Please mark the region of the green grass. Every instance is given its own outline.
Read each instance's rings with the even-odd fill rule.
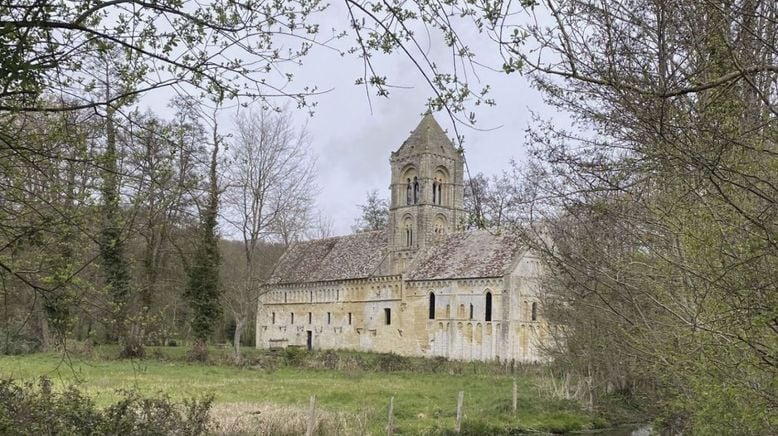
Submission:
[[[214,394],[216,405],[243,404],[294,406],[303,410],[307,407],[310,395],[316,395],[318,408],[325,412],[343,412],[353,417],[366,417],[369,423],[365,426],[375,434],[383,433],[390,397],[395,396],[395,421],[398,434],[444,433],[454,428],[457,392],[464,390],[465,430],[470,429],[474,433],[492,433],[505,428],[559,432],[592,428],[596,421],[570,403],[545,399],[536,388],[536,377],[532,375],[516,376],[519,390],[517,417],[511,416],[511,393],[513,376],[495,371],[488,371],[489,366],[460,364],[461,370],[453,371],[457,366],[443,366],[440,371],[414,372],[406,371],[390,372],[368,371],[357,368],[349,370],[330,370],[291,367],[280,364],[266,367],[187,363],[183,347],[149,350],[156,358],[132,361],[106,359],[114,350],[102,347],[90,357],[63,357],[57,354],[42,354],[0,357],[0,377],[25,381],[48,375],[59,387],[75,383],[103,406],[117,400],[117,389],[136,389],[144,394],[164,393],[175,399],[184,399],[210,393]],[[255,358],[262,358],[262,354],[252,350],[249,354]]]

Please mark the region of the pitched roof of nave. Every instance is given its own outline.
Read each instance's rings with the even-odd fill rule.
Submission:
[[[475,230],[447,235],[444,239],[418,253],[406,274],[407,280],[428,280],[489,277],[500,277],[508,274],[515,261],[525,247],[519,241],[515,236],[508,234],[497,234],[483,230]]]
[[[271,285],[308,283],[377,277],[383,275],[380,267],[388,252],[386,232],[376,231],[296,243],[291,246],[278,262],[268,282]],[[452,233],[434,244],[419,252],[406,273],[405,278],[409,281],[498,277],[508,274],[524,247],[515,236],[508,234],[496,234],[482,230]]]
[[[407,156],[425,153],[429,153],[446,156],[453,158],[457,158],[459,154],[449,138],[430,112],[428,112],[422,119],[416,128],[412,131],[410,135],[392,156]]]
[[[343,280],[364,278],[379,275],[379,267],[387,252],[387,236],[385,231],[375,231],[302,242],[291,245],[279,260],[267,284],[309,283],[322,281]]]

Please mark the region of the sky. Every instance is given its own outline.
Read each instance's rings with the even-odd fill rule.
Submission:
[[[317,188],[316,209],[333,223],[333,235],[349,234],[360,213],[359,206],[364,202],[368,192],[375,190],[384,198],[388,197],[390,178],[389,154],[398,148],[420,121],[433,91],[407,56],[401,53],[373,57],[379,73],[388,77],[389,82],[397,87],[391,89],[389,97],[376,97],[375,90],[354,84],[363,71],[363,61],[355,55],[340,56],[337,52],[320,47],[314,47],[301,66],[281,67],[279,77],[288,72],[295,75],[289,91],[313,85],[325,92],[309,100],[317,102],[312,117],[307,108],[295,109],[293,103],[288,105],[297,124],[307,129],[312,153],[317,159]],[[533,112],[545,119],[553,119],[558,116],[545,105],[539,92],[532,88],[528,79],[517,73],[509,75],[500,70],[502,63],[495,43],[476,31],[469,22],[459,28],[461,36],[476,55],[477,63],[491,66],[499,71],[482,68],[468,72],[468,80],[474,90],[489,84],[491,88],[490,97],[496,101],[496,106],[468,106],[477,116],[476,129],[459,122],[458,133],[464,137],[465,157],[471,176],[482,173],[488,176],[508,169],[512,160],[522,163],[526,158],[525,138]],[[451,64],[450,50],[436,34],[418,30],[417,35],[427,56],[444,69]],[[316,17],[322,29],[319,37],[325,37],[331,28],[342,30],[348,23],[348,15],[342,2],[333,2],[322,15]],[[453,122],[445,112],[438,112],[433,115],[451,138],[455,137]],[[160,94],[147,98],[142,105],[152,104],[155,110],[167,110],[157,103],[166,96]],[[351,36],[333,43],[343,49],[354,44]],[[234,111],[223,114],[220,125],[230,125]],[[284,101],[273,101],[279,106],[284,106]],[[529,18],[519,15],[518,20]]]
[[[376,59],[381,71],[395,84],[403,87],[392,89],[388,98],[373,96],[369,99],[363,86],[354,85],[362,70],[362,61],[353,57],[341,57],[325,51],[313,53],[295,74],[295,81],[314,83],[321,89],[330,91],[316,98],[317,106],[311,118],[301,111],[295,115],[299,123],[307,123],[312,149],[317,158],[319,194],[316,207],[333,221],[334,235],[350,234],[355,220],[360,215],[359,204],[363,203],[368,191],[377,190],[381,196],[388,197],[390,178],[389,156],[391,152],[397,149],[417,125],[426,109],[425,103],[433,94],[421,75],[406,56],[399,54]],[[480,172],[490,176],[508,168],[512,159],[520,163],[525,159],[525,137],[533,111],[546,119],[554,117],[554,113],[545,106],[539,93],[531,87],[528,79],[520,75],[479,69],[475,89],[489,83],[496,105],[492,107],[481,105],[476,108],[477,130],[459,123],[459,134],[464,136],[465,159],[473,176]],[[499,67],[502,63],[496,52],[494,43],[475,33],[465,35],[479,62]],[[445,45],[428,40],[429,55],[442,65],[448,61],[448,57],[439,55],[448,51]],[[433,114],[450,137],[455,137],[452,121],[444,111]],[[330,12],[335,21],[342,12],[336,9]]]

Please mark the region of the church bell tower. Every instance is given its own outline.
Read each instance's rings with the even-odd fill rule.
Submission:
[[[404,272],[417,252],[432,244],[437,240],[458,229],[465,217],[463,206],[464,181],[463,172],[463,156],[453,145],[429,111],[399,149],[391,154],[391,197],[389,221],[389,240],[393,274],[400,274]]]

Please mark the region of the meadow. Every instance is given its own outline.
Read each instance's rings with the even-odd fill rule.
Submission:
[[[273,353],[250,350],[239,366],[233,362],[227,349],[212,350],[209,363],[188,362],[184,347],[149,347],[147,358],[138,360],[117,360],[115,350],[108,346],[89,350],[0,357],[0,378],[30,382],[43,376],[50,378],[58,390],[74,383],[100,405],[111,404],[119,399],[121,390],[135,390],[144,395],[153,396],[162,394],[176,400],[214,395],[214,406],[211,412],[215,432],[230,434],[300,434],[305,430],[310,396],[316,396],[318,434],[386,434],[390,398],[394,397],[394,434],[446,434],[454,431],[458,391],[464,391],[464,433],[483,434],[530,432],[561,432],[590,429],[602,426],[604,422],[582,411],[572,402],[549,399],[543,389],[540,369],[535,367],[508,368],[493,364],[452,362],[387,355],[341,352],[304,352],[295,350]],[[512,413],[512,388],[514,379],[518,386],[517,414]]]

